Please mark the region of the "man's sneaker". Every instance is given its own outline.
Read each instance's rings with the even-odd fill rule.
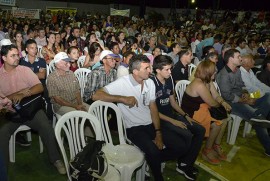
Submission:
[[[198,175],[199,173],[199,169],[193,166],[192,168],[192,172],[194,175]]]
[[[65,175],[66,173],[66,169],[62,161],[60,160],[56,160],[58,161],[55,161],[54,165],[57,169],[60,174]]]
[[[193,174],[196,175],[198,175],[199,171],[199,169],[193,166],[191,169]],[[183,165],[185,166],[179,166],[179,169],[181,167],[185,167],[186,164]],[[178,165],[180,164],[176,163],[176,167],[178,167]]]
[[[186,179],[191,180],[196,180],[196,176],[197,175],[193,174],[193,169],[187,166],[179,166],[179,164],[176,168],[176,171],[185,176]]]
[[[23,133],[17,133],[16,136],[16,140],[15,138],[17,145],[18,143],[21,147],[22,146],[26,147],[31,145],[31,143],[30,142],[26,140],[25,136],[25,132]]]

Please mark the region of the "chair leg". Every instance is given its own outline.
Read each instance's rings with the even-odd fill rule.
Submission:
[[[243,134],[244,139],[247,133],[248,134],[249,134],[251,130],[252,126],[251,124],[246,121],[245,124]]]
[[[26,135],[27,137],[27,141],[31,142],[32,140],[31,135],[31,131],[29,131],[31,130],[27,131]]]
[[[14,163],[15,161],[15,142],[16,132],[12,135],[11,136],[9,142],[9,154],[10,162]]]
[[[231,134],[229,142],[230,145],[234,145],[236,140],[237,135],[239,128],[240,124],[242,120],[240,117],[233,115],[235,116],[231,116],[233,117],[233,121],[232,126]]]
[[[43,143],[40,136],[39,137],[40,150],[40,153],[42,153],[44,148],[43,147]]]
[[[227,143],[229,143],[231,134],[232,124],[233,121],[232,118],[228,121],[228,128],[227,139]]]
[[[145,181],[145,173],[146,165],[146,161],[144,161],[144,162],[140,169],[138,171],[137,169],[136,176],[136,181]]]

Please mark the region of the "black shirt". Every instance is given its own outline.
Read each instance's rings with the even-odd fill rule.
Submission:
[[[180,60],[179,60],[175,65],[172,71],[172,77],[174,81],[175,85],[176,83],[176,81],[183,80],[188,80],[188,66],[187,64],[185,68],[184,66]]]
[[[154,81],[156,88],[156,104],[159,112],[169,117],[174,117],[173,114],[172,107],[170,103],[169,97],[172,95],[173,95],[174,86],[173,85],[173,81],[171,77],[166,80],[164,85],[161,83],[156,76],[154,76],[150,78]]]

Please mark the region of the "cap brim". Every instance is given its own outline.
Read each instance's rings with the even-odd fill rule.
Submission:
[[[117,58],[121,56],[114,54],[113,54],[107,54],[110,56],[114,58]]]
[[[73,59],[69,58],[64,58],[66,59],[61,59],[66,62],[69,62]]]

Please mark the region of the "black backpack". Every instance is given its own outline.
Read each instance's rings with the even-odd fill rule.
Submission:
[[[108,168],[108,164],[104,152],[101,151],[102,147],[105,143],[104,141],[97,141],[93,139],[88,139],[88,144],[83,148],[81,152],[77,153],[73,160],[70,161],[70,173],[72,180],[73,181],[89,181],[104,180],[105,175],[107,174]]]

